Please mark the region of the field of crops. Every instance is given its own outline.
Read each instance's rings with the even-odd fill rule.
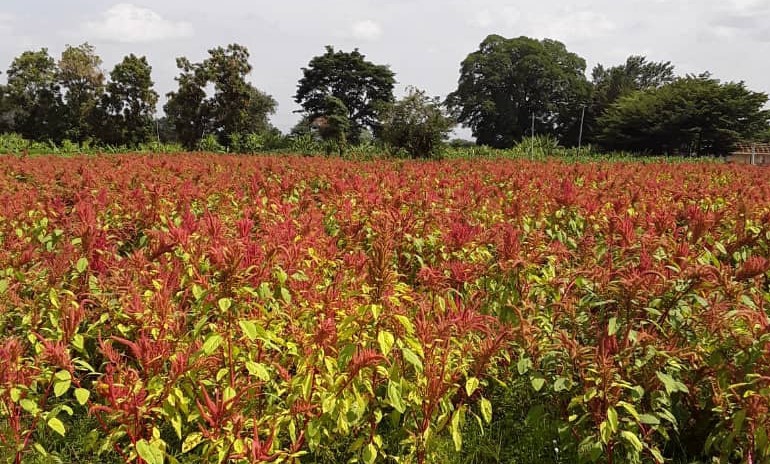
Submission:
[[[555,161],[354,162],[319,158],[182,155],[119,155],[95,157],[0,158],[0,455],[9,462],[132,462],[157,463],[362,462],[603,462],[770,462],[770,279],[770,176],[767,170],[714,164],[562,163]]]

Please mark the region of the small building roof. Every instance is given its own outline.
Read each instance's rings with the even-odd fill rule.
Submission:
[[[735,148],[731,154],[736,155],[750,155],[753,153],[759,155],[770,155],[770,143],[754,143],[742,142],[737,144]]]

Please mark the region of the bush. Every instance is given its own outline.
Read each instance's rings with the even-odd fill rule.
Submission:
[[[381,110],[382,130],[382,139],[396,150],[403,149],[413,158],[427,158],[435,155],[437,147],[447,138],[449,133],[455,124],[454,120],[445,114],[441,104],[437,98],[428,97],[425,92],[414,88],[410,88],[406,97],[395,103],[387,105]]]
[[[198,146],[199,151],[211,153],[223,153],[227,151],[219,142],[216,136],[211,134],[205,136],[199,141]]]

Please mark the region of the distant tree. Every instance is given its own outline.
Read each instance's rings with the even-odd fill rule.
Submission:
[[[636,91],[657,88],[675,81],[674,66],[669,62],[650,62],[643,56],[630,56],[623,65],[606,68],[600,64],[593,69],[592,76],[593,92],[590,104],[587,108],[585,120],[585,139],[594,142],[597,129],[596,121],[607,109],[612,104],[620,98]]]
[[[62,90],[65,113],[65,137],[73,141],[82,142],[93,137],[97,130],[99,123],[96,110],[103,94],[105,76],[100,68],[102,61],[91,44],[85,43],[75,47],[68,45],[62,54],[58,64],[58,74],[57,79]]]
[[[13,131],[13,123],[11,109],[9,105],[8,93],[7,85],[0,84],[0,133],[7,133]]]
[[[607,148],[641,152],[679,154],[720,155],[730,152],[737,140],[755,138],[768,127],[770,112],[762,108],[768,100],[767,94],[749,91],[743,83],[723,83],[706,75],[682,78],[658,88],[635,92],[621,98],[609,107],[598,123],[602,129],[598,140]]]
[[[121,63],[116,65],[110,75],[110,80],[101,99],[100,110],[103,116],[101,123],[100,137],[102,141],[109,144],[127,146],[136,146],[149,140],[154,137],[156,131],[154,117],[159,95],[153,89],[154,83],[151,76],[152,68],[145,57],[137,57],[133,53],[123,59]]]
[[[581,57],[568,51],[562,43],[548,39],[541,41],[526,37],[508,39],[497,35],[490,35],[480,45],[479,49],[471,54],[462,62],[457,90],[449,95],[447,102],[459,122],[471,129],[479,144],[502,148],[510,147],[530,133],[533,114],[535,118],[535,133],[557,136],[563,144],[577,143],[581,107],[589,101],[590,85],[585,76],[586,63]]]
[[[447,116],[439,99],[430,97],[423,91],[413,87],[408,89],[407,96],[394,103],[386,104],[381,111],[382,129],[382,139],[392,147],[405,150],[413,158],[428,157],[434,154],[437,146],[446,139],[456,123],[451,117]]]
[[[327,97],[331,96],[341,101],[348,111],[347,118],[351,125],[349,137],[352,143],[358,143],[363,130],[368,129],[376,134],[379,129],[379,121],[377,115],[377,106],[394,101],[393,92],[395,81],[394,74],[388,66],[375,64],[369,61],[356,49],[352,52],[335,51],[333,47],[327,45],[325,54],[312,58],[307,67],[302,69],[303,75],[298,84],[295,101],[302,106],[303,110],[310,120],[329,115],[324,114],[328,107]]]
[[[327,95],[325,99],[322,116],[315,117],[310,123],[310,127],[316,129],[321,138],[326,142],[326,151],[328,156],[336,148],[339,154],[343,155],[347,146],[347,139],[351,125],[348,116],[349,110],[341,100],[331,95]]]
[[[37,51],[26,51],[14,59],[7,72],[8,83],[5,88],[5,109],[3,119],[8,121],[9,129],[31,140],[60,142],[63,137],[64,123],[63,105],[57,75],[57,66],[55,61],[49,54],[45,47]]]
[[[168,123],[174,127],[177,140],[188,149],[195,148],[204,135],[212,130],[212,102],[208,100],[205,88],[207,83],[207,75],[203,69],[203,64],[194,64],[186,58],[177,58],[177,67],[182,71],[176,79],[178,86],[178,90],[167,94],[168,100],[164,107],[165,112]]]
[[[228,144],[234,134],[240,134],[264,132],[271,130],[267,117],[274,112],[277,104],[272,97],[258,90],[245,79],[253,69],[248,62],[249,56],[248,50],[241,45],[233,44],[225,48],[219,47],[209,51],[209,57],[201,63],[192,63],[185,58],[179,58],[176,63],[181,72],[177,80],[179,87],[177,91],[168,94],[168,101],[164,108],[169,121],[175,126],[178,140],[189,148],[194,148],[204,135],[213,135],[223,145]],[[208,84],[214,88],[213,95],[209,96],[206,91]]]

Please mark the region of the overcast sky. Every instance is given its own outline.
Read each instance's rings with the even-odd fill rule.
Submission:
[[[460,62],[491,32],[508,37],[526,36],[558,39],[588,61],[588,71],[597,63],[611,65],[623,62],[629,54],[644,54],[653,60],[672,60],[680,74],[709,71],[722,80],[744,80],[751,89],[770,93],[770,0],[539,0],[533,1],[463,0],[179,0],[119,2],[88,0],[3,0],[0,4],[0,69],[5,70],[15,56],[26,50],[46,47],[57,58],[66,43],[75,45],[87,41],[95,45],[107,72],[128,53],[145,54],[153,67],[157,91],[162,95],[175,88],[175,56],[186,56],[196,61],[204,58],[208,48],[235,42],[248,46],[254,68],[251,79],[256,86],[274,96],[280,104],[272,123],[287,131],[298,119],[292,97],[303,66],[314,56],[322,53],[327,43],[345,51],[357,47],[372,61],[390,65],[399,83],[399,94],[406,85],[414,85],[442,98],[455,88]]]

